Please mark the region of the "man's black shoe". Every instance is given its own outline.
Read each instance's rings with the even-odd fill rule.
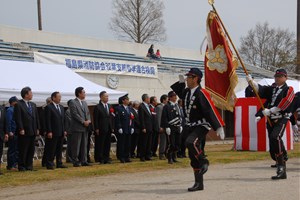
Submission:
[[[52,166],[47,166],[46,168],[49,170],[54,170],[54,167]]]
[[[87,162],[84,163],[80,164],[83,166],[93,166]]]
[[[60,165],[55,168],[68,168],[68,167],[64,165]]]

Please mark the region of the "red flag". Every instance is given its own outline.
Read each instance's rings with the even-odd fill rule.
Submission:
[[[215,104],[218,108],[232,111],[236,100],[234,89],[238,82],[238,78],[235,71],[238,65],[237,59],[233,56],[232,52],[229,47],[225,34],[221,26],[218,18],[216,14],[212,11],[208,14],[207,23],[207,39],[208,43],[206,52],[205,57],[205,87],[210,93]]]

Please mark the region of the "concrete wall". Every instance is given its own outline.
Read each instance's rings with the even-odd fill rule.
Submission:
[[[23,29],[2,25],[0,25],[0,39],[9,42],[14,42],[18,43],[23,42],[29,42],[45,44],[53,45],[66,46],[80,48],[85,48],[90,49],[112,51],[117,52],[132,53],[138,56],[146,56],[150,44],[140,44],[120,41],[114,40],[103,40],[92,38],[85,37],[74,35],[66,35],[68,34],[41,31],[30,29]],[[203,60],[203,56],[200,55],[200,51],[176,48],[164,46],[158,44],[154,44],[154,49],[160,49],[162,56],[168,57],[181,58],[191,59],[196,60]]]

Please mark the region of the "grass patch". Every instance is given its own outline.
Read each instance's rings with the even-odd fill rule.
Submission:
[[[113,157],[114,162],[110,165],[100,165],[96,163],[91,167],[85,167],[73,168],[71,164],[66,165],[70,167],[67,169],[63,169],[47,170],[41,167],[40,161],[34,161],[34,168],[38,171],[28,172],[19,172],[7,171],[3,165],[2,168],[4,175],[0,177],[0,188],[22,185],[28,185],[37,183],[41,184],[48,181],[55,180],[63,180],[75,178],[79,178],[101,176],[110,174],[143,172],[147,171],[160,170],[172,168],[172,169],[179,168],[189,167],[189,158],[179,159],[180,162],[172,165],[167,164],[167,161],[158,160],[157,158],[150,162],[141,162],[137,159],[133,159],[133,163],[123,164],[120,163]],[[268,152],[261,152],[239,151],[232,150],[232,144],[219,144],[217,145],[207,145],[206,149],[206,153],[211,164],[224,164],[228,163],[249,161],[264,160],[271,160]],[[294,151],[289,151],[289,158],[300,157],[300,143],[294,143]]]

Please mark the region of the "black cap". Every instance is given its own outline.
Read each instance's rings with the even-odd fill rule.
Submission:
[[[119,104],[122,104],[123,100],[128,99],[129,99],[128,94],[126,94],[120,97],[119,98],[119,102],[118,100]]]
[[[168,94],[168,97],[176,96],[176,93],[174,91],[170,91]]]
[[[14,96],[10,98],[9,101],[10,104],[14,102],[17,102],[18,100],[19,99],[15,96]]]
[[[188,76],[192,76],[191,75],[199,77],[200,79],[204,76],[203,75],[200,69],[196,68],[191,68],[187,74],[184,75]]]
[[[287,76],[287,74],[286,70],[281,68],[282,69],[277,69],[275,73],[274,77],[279,76],[283,76],[281,75],[286,76]]]

